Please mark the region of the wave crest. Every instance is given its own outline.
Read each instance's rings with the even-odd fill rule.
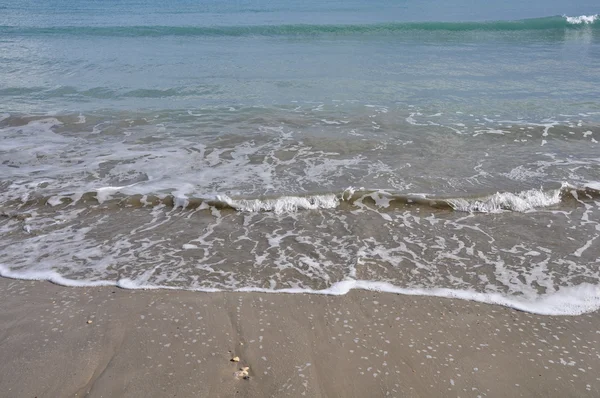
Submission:
[[[546,207],[558,205],[565,201],[575,201],[596,200],[600,198],[600,186],[592,184],[577,188],[565,183],[560,188],[551,190],[531,189],[518,192],[502,192],[481,196],[440,197],[421,194],[411,194],[395,193],[382,190],[356,190],[352,188],[336,193],[305,195],[287,195],[268,198],[232,198],[226,195],[219,195],[212,197],[185,197],[166,194],[126,195],[119,192],[118,187],[101,188],[94,192],[33,198],[10,200],[2,204],[3,208],[17,208],[21,210],[33,206],[59,206],[77,204],[109,204],[121,207],[148,207],[163,206],[171,208],[194,209],[208,209],[212,207],[222,210],[230,210],[249,213],[258,212],[289,213],[305,210],[334,209],[339,207],[352,208],[372,208],[387,209],[413,207],[428,208],[439,211],[454,211],[476,213],[496,213],[505,211],[524,212]],[[7,217],[14,217],[12,211],[2,211],[0,215]]]
[[[572,17],[564,15],[563,17],[564,17],[569,24],[577,25],[584,24],[592,24],[599,20],[600,16],[597,14],[593,15],[589,15],[589,16],[584,15]]]
[[[285,196],[273,199],[266,199],[234,200],[227,196],[218,196],[217,199],[239,211],[248,212],[260,212],[264,211],[278,213],[285,213],[294,212],[298,210],[330,209],[338,207],[340,199],[334,194],[326,195],[314,195],[305,197],[293,196]]]
[[[528,211],[537,208],[541,208],[559,204],[563,193],[561,189],[546,191],[539,189],[534,189],[516,193],[506,192],[499,192],[488,197],[480,199],[470,200],[460,198],[447,200],[456,211],[470,212],[494,213],[506,210],[520,212]]]
[[[569,17],[571,16],[556,16],[507,21],[437,22],[400,22],[369,24],[296,24],[267,25],[227,26],[64,26],[44,27],[0,26],[0,35],[48,35],[71,36],[146,37],[180,36],[207,37],[272,36],[305,36],[338,35],[391,34],[400,34],[404,32],[426,32],[447,31],[451,32],[490,31],[528,31],[576,28],[581,25],[595,26],[599,15]]]

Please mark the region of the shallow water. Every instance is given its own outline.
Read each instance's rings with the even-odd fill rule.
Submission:
[[[528,5],[475,6],[467,2],[418,3],[324,2],[293,5],[287,2],[181,3],[141,7],[137,2],[99,3],[64,1],[39,6],[31,2],[3,5],[0,20],[0,156],[1,274],[8,277],[46,279],[70,285],[115,284],[129,288],[162,287],[201,290],[256,290],[342,294],[352,288],[461,297],[547,314],[575,314],[600,308],[600,101],[600,24],[593,3],[535,2]]]

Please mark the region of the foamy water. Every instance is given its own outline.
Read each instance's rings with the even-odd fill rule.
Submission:
[[[565,16],[566,19],[568,23],[573,24],[592,24],[596,22],[599,18],[600,17],[597,14],[593,15],[584,15],[571,17],[569,16]]]
[[[200,5],[150,2],[143,8],[126,0],[110,7],[101,4],[70,9],[23,2],[5,7],[0,25],[3,71],[0,75],[0,275],[11,278],[47,280],[67,286],[117,286],[129,289],[170,289],[343,295],[354,289],[473,300],[547,315],[575,315],[600,309],[600,115],[598,104],[600,81],[597,4],[585,1],[576,5],[533,2],[513,8],[490,4],[464,7],[447,1],[425,8],[414,2],[404,8],[385,2],[354,2],[341,9],[329,3],[233,5],[222,3]],[[186,13],[170,12],[184,6]]]
[[[342,124],[321,123],[325,103],[315,112],[297,108],[279,115],[291,125],[258,125],[252,136],[219,135],[192,142],[186,128],[167,130],[160,121],[97,123],[84,115],[4,119],[3,134],[10,139],[12,155],[5,153],[10,172],[3,181],[2,250],[4,257],[0,273],[4,277],[47,280],[69,286],[112,285],[130,289],[179,289],[203,291],[253,291],[287,293],[344,294],[353,289],[469,299],[544,314],[578,314],[598,309],[598,250],[595,242],[600,232],[598,183],[590,180],[598,166],[593,126],[565,119],[546,123],[520,123],[487,118],[486,125],[470,123],[471,116],[437,114],[433,117],[411,110],[364,106],[362,114],[346,115]],[[364,116],[380,125],[395,123],[396,136],[369,123],[369,140],[354,133],[365,130]],[[214,120],[226,126],[234,111],[212,110]],[[513,148],[489,154],[491,144]],[[541,140],[547,140],[552,152],[539,151]],[[452,158],[438,158],[451,147]],[[523,150],[524,157],[515,162],[515,154]],[[155,140],[157,133],[170,139]],[[433,145],[432,137],[445,138]]]

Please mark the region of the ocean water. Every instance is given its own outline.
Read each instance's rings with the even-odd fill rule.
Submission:
[[[597,1],[480,2],[471,0],[341,1],[119,1],[0,1],[0,275],[13,278],[44,279],[66,285],[116,285],[126,288],[161,288],[206,291],[232,290],[289,293],[342,294],[357,288],[399,293],[454,297],[502,305],[542,314],[579,314],[600,309],[600,8]]]

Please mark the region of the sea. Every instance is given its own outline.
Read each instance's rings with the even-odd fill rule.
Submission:
[[[353,289],[467,299],[547,315],[574,315],[600,310],[600,3],[596,0],[545,0],[488,2],[471,0],[118,0],[0,0],[0,276],[19,279],[46,280],[69,286],[117,286],[128,289],[164,289],[344,295]]]

